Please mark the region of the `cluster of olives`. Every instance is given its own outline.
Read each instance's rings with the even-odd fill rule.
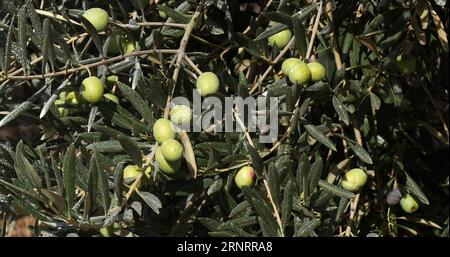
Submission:
[[[120,102],[117,96],[111,93],[104,93],[104,85],[100,79],[94,76],[90,76],[82,81],[79,91],[62,91],[59,95],[59,99],[55,100],[54,104],[58,109],[61,116],[67,116],[69,113],[69,109],[61,105],[69,104],[75,106],[86,103],[95,103],[101,100],[103,97],[117,104]]]
[[[367,181],[367,176],[363,169],[358,168],[354,168],[349,171],[345,174],[343,179],[341,183],[342,187],[347,190],[353,192],[357,192],[365,185]],[[413,213],[417,211],[419,207],[418,203],[412,195],[408,193],[402,196],[400,190],[396,189],[391,191],[387,196],[387,201],[390,206],[394,205],[400,202],[401,208],[407,213]]]
[[[282,64],[282,73],[287,77],[288,77],[291,83],[299,85],[306,85],[308,82],[313,81],[315,82],[324,79],[326,71],[324,66],[318,62],[313,62],[307,63],[303,62],[299,59],[295,58],[287,58]]]
[[[108,52],[114,54],[118,54],[121,52],[124,54],[128,54],[136,50],[137,46],[137,42],[133,40],[128,38],[124,33],[118,30],[113,30],[110,36],[108,48]],[[100,8],[91,8],[84,12],[83,17],[91,23],[97,32],[105,31],[108,26],[108,21],[109,17],[108,13],[104,10]]]
[[[405,212],[410,214],[415,212],[418,210],[419,206],[418,202],[416,200],[411,194],[407,193],[406,192],[403,196],[399,189],[394,189],[388,193],[386,198],[386,202],[391,206],[393,206],[399,203],[401,207]]]
[[[218,91],[219,87],[219,80],[217,76],[212,72],[204,72],[197,78],[196,85],[198,91],[201,96],[206,96],[214,93]],[[237,187],[241,188],[245,186],[251,187],[254,183],[256,179],[256,174],[254,170],[251,166],[247,166],[240,169],[237,173],[235,177],[235,182]],[[187,110],[182,106],[178,106],[179,110],[177,112],[179,116],[171,113],[172,122],[173,121],[179,124],[183,117],[190,116]],[[177,106],[171,109],[173,111]]]
[[[180,168],[184,150],[182,145],[176,138],[176,129],[175,124],[182,125],[190,122],[192,118],[192,112],[189,106],[183,105],[174,105],[169,112],[171,120],[163,118],[158,119],[153,126],[153,136],[160,146],[156,149],[155,158],[161,170],[168,174],[176,173]]]

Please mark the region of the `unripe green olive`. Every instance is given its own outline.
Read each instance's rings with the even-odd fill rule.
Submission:
[[[106,78],[107,83],[111,86],[113,86],[117,83],[118,79],[118,76],[116,75],[111,75]]]
[[[136,179],[140,174],[141,172],[141,168],[140,168],[136,165],[128,165],[124,168],[123,173],[123,177],[125,181],[125,182]],[[152,168],[150,167],[148,167],[145,172],[144,175],[144,176],[138,184],[138,188],[148,183],[151,175]]]
[[[115,230],[120,229],[121,227],[119,223],[115,222],[114,221],[113,225],[107,227],[103,227],[99,229],[100,234],[104,237],[111,237],[115,236]]]
[[[91,103],[95,103],[99,101],[103,95],[104,90],[104,86],[100,79],[96,77],[92,76],[83,80],[80,91],[82,96],[86,101]]]
[[[125,40],[125,38],[122,32],[118,30],[114,30],[111,34],[109,41],[108,50],[109,53],[115,54],[119,54],[122,47],[119,47],[122,45]]]
[[[69,92],[65,91],[61,91],[59,94],[59,99],[65,101],[66,99],[67,93]]]
[[[67,93],[65,100],[68,103],[75,105],[77,105],[81,103],[81,101],[79,93],[75,91],[71,91]]]
[[[134,52],[136,50],[137,46],[137,42],[131,40],[127,40],[122,47],[122,49],[124,54],[128,54]]]
[[[169,114],[172,121],[173,122],[176,124],[180,125],[190,123],[190,122],[192,119],[192,112],[190,107],[186,105],[174,105],[176,106],[172,107]]]
[[[154,123],[153,130],[153,135],[156,141],[160,144],[169,139],[174,139],[176,135],[175,127],[170,120],[164,118],[160,118]]]
[[[57,106],[65,104],[65,101],[61,99],[58,99],[54,101],[54,105],[57,107],[59,114],[63,117],[67,116],[69,113],[67,108],[63,107],[59,107]]]
[[[299,84],[297,85],[305,84],[309,82],[311,78],[311,73],[307,65],[303,62],[300,63],[293,66],[295,67],[292,67],[289,73],[289,80],[292,82],[290,83]]]
[[[168,139],[161,144],[161,152],[164,158],[168,161],[176,161],[182,158],[183,154],[183,146],[177,140],[173,139]]]
[[[275,44],[279,47],[277,48],[283,48],[288,44],[292,37],[292,32],[288,29],[287,29],[273,35],[268,38],[268,43],[270,46],[274,46]]]
[[[176,161],[169,161],[165,159],[161,151],[161,147],[158,147],[155,154],[155,160],[156,160],[158,164],[160,169],[165,173],[169,174],[173,174],[177,172],[180,168],[181,164],[181,159],[180,159]]]
[[[123,173],[123,178],[126,179],[134,179],[139,175],[141,171],[139,167],[136,165],[128,165],[124,168]]]
[[[219,80],[217,76],[212,72],[204,72],[198,77],[196,82],[196,86],[201,96],[206,96],[213,93],[217,92],[219,88]]]
[[[410,74],[414,73],[414,72],[416,68],[416,58],[410,55],[400,55],[396,57],[397,69],[402,73],[406,75],[410,75]]]
[[[127,39],[126,36],[120,31],[116,30],[111,33],[111,34],[108,47],[108,52],[112,53],[113,54],[119,54],[121,49],[123,54],[128,54],[136,50],[137,46],[137,42],[133,40]]]
[[[347,172],[344,176],[342,183],[342,187],[347,190],[353,192],[355,192],[361,189],[365,184],[367,180],[367,176],[365,172],[362,169],[358,168],[354,168]]]
[[[106,93],[102,96],[105,98],[106,98],[111,101],[117,104],[119,104],[119,100],[117,96],[113,94],[109,93]]]
[[[237,187],[241,188],[245,186],[251,187],[254,183],[256,178],[256,174],[254,169],[250,166],[245,166],[247,167],[242,167],[237,173],[234,180],[237,186]]]
[[[283,60],[282,67],[282,72],[285,76],[289,76],[289,74],[292,68],[296,65],[301,63],[300,59],[296,58],[289,58],[284,61]]]
[[[310,62],[312,63],[308,63],[307,65],[310,70],[311,76],[311,80],[314,81],[319,81],[323,79],[325,77],[326,71],[324,66],[318,62]]]
[[[403,210],[407,213],[413,213],[417,211],[419,207],[419,206],[417,202],[414,198],[414,197],[409,194],[405,194],[401,199],[400,201],[400,205]]]
[[[100,8],[92,8],[84,12],[83,17],[87,19],[95,28],[98,32],[104,31],[107,28],[108,24],[109,15],[106,11]]]

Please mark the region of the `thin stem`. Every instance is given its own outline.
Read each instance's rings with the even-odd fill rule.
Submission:
[[[93,63],[75,68],[67,69],[67,70],[50,73],[37,75],[23,76],[8,76],[8,79],[17,80],[21,80],[42,79],[52,77],[65,76],[69,74],[75,73],[84,69],[92,68],[113,63],[124,59],[128,57],[144,55],[153,53],[174,54],[179,52],[175,49],[159,49],[151,50],[147,50],[137,51],[124,55],[122,55],[103,60]],[[0,79],[0,83],[1,82],[6,79]]]
[[[308,60],[310,58],[311,52],[313,47],[317,32],[319,23],[321,17],[322,11],[322,1],[320,1],[320,3],[318,11],[313,28],[311,38],[307,49],[306,58],[304,59]]]
[[[36,9],[36,13],[40,15],[46,16],[47,17],[54,18],[58,20],[67,22],[78,26],[82,26],[83,25],[71,19],[67,19],[61,15],[56,14],[43,10]]]

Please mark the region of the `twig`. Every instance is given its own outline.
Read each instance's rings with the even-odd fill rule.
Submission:
[[[446,123],[435,101],[427,87],[427,86],[422,83],[419,83],[425,91],[437,113],[438,116],[442,124],[447,137],[448,140],[449,138],[449,131]]]
[[[268,197],[271,203],[274,213],[274,215],[276,219],[279,226],[281,236],[284,237],[284,232],[280,216],[276,206],[273,200],[270,188],[268,184],[268,181],[266,177],[263,180],[264,185],[266,190],[268,194]],[[243,131],[246,137],[249,144],[253,147],[255,147],[246,127],[245,126],[242,120],[240,119],[238,111],[234,110],[233,110],[236,121]]]
[[[295,37],[293,37],[280,53],[278,55],[271,63],[271,64],[266,70],[262,76],[260,77],[259,78],[258,82],[253,86],[249,92],[251,94],[261,85],[264,80],[269,74],[272,70],[273,69],[273,65],[277,64],[281,59],[287,52],[295,40]]]
[[[140,22],[136,24],[138,25],[136,26],[145,27],[169,27],[185,29],[187,26],[188,25],[179,23],[161,22]],[[129,24],[125,24],[113,23],[116,25],[125,28],[134,28],[136,25]]]
[[[311,38],[307,49],[306,58],[304,59],[308,60],[310,58],[311,52],[313,47],[317,32],[319,23],[321,17],[322,11],[322,1],[320,1],[320,3],[318,11],[313,28]]]
[[[197,18],[200,16],[201,12],[203,9],[203,4],[201,3],[198,7],[185,29],[185,32],[181,41],[180,44],[177,57],[175,64],[175,69],[172,78],[174,82],[174,84],[176,84],[179,74],[181,66],[181,63],[184,58],[186,48],[191,34],[193,30],[196,23]],[[165,106],[164,114],[164,118],[168,118],[169,117],[170,105],[175,90],[175,86],[174,86],[171,93],[167,99],[166,108]]]
[[[287,129],[281,138],[270,148],[268,152],[263,155],[262,158],[264,158],[269,155],[279,147],[290,135],[293,131],[293,125],[294,119],[299,118],[297,117],[298,115],[300,110],[299,105],[300,101],[300,97],[295,104],[295,109],[291,117],[288,128]]]
[[[202,72],[189,57],[190,56],[186,55],[184,56],[185,60],[198,75],[201,75],[202,73]]]
[[[40,15],[46,16],[51,18],[55,18],[55,19],[71,23],[72,24],[79,26],[81,26],[83,25],[71,19],[67,19],[61,15],[56,14],[43,10],[36,9],[36,13]]]
[[[50,73],[37,75],[23,76],[8,76],[8,79],[17,80],[22,80],[41,79],[51,77],[64,76],[70,74],[75,73],[84,69],[96,67],[98,66],[110,64],[124,59],[128,57],[144,55],[153,53],[157,53],[174,54],[179,52],[175,49],[159,49],[155,50],[151,50],[147,50],[137,51],[124,55],[114,57],[86,65],[81,66],[76,68],[72,68],[67,70]],[[0,82],[4,81],[7,78],[2,78],[4,79],[0,79]]]

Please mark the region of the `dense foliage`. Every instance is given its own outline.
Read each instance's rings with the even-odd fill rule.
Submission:
[[[449,66],[447,32],[449,19],[446,0],[303,0],[256,1],[202,0],[67,1],[51,0],[0,0],[0,212],[5,216],[30,215],[37,219],[33,232],[36,236],[65,236],[70,233],[86,236],[345,236],[449,236],[449,151],[448,110]],[[220,85],[209,92],[221,99],[225,96],[278,96],[278,138],[273,144],[259,142],[259,136],[264,131],[222,133],[211,130],[196,132],[179,131],[172,143],[174,161],[179,159],[181,143],[184,154],[178,171],[166,172],[160,169],[170,169],[159,154],[153,126],[158,119],[169,117],[171,98],[184,96],[191,100],[198,75],[210,71],[217,75]],[[300,79],[282,73],[282,62],[292,56],[306,62],[317,61],[325,67],[325,79],[319,72],[317,81],[296,84]],[[235,176],[241,167],[254,167],[256,182],[244,174],[236,187]],[[84,11],[95,7],[105,9],[109,23],[100,21],[106,14],[101,12],[89,18]],[[89,76],[96,77],[97,88],[91,88],[83,82]],[[243,128],[245,123],[236,111],[234,116],[235,126]],[[353,168],[361,168],[352,173],[345,173]]]

